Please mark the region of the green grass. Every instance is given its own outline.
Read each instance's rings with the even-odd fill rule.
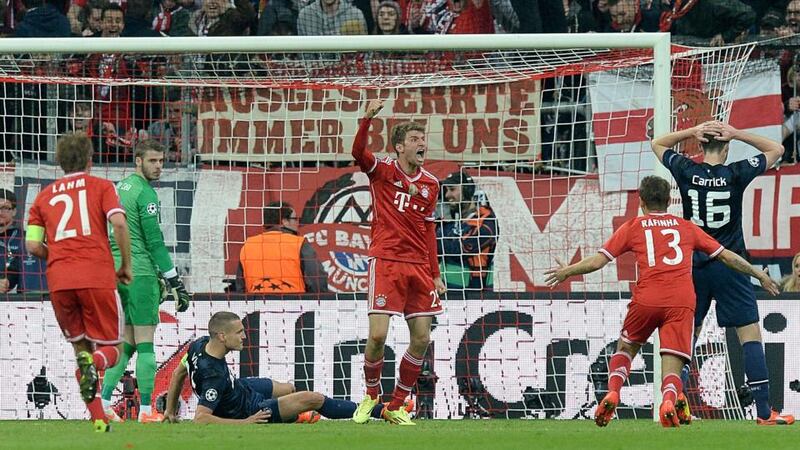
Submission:
[[[435,421],[417,421],[417,427],[399,427],[377,422],[359,426],[349,421],[322,421],[314,425],[198,425],[186,422],[177,425],[128,423],[116,425],[112,433],[94,434],[88,422],[70,421],[0,421],[0,448],[4,449],[155,450],[205,450],[228,449],[244,450],[323,449],[371,449],[398,448],[414,450],[525,448],[574,449],[640,449],[644,450],[667,449],[781,449],[800,448],[800,425],[785,427],[758,427],[751,422],[697,421],[690,426],[679,429],[662,429],[659,424],[644,420],[615,420],[605,429],[597,428],[592,421],[516,420],[439,420]]]

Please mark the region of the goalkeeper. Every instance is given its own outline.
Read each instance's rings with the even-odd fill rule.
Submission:
[[[175,301],[176,311],[183,312],[189,307],[190,298],[168,253],[159,224],[159,202],[156,192],[149,183],[160,178],[164,161],[164,146],[153,140],[145,140],[136,145],[134,153],[136,172],[117,183],[117,190],[122,204],[126,211],[127,222],[131,237],[131,249],[134,280],[130,285],[118,284],[117,288],[120,295],[125,317],[125,329],[122,353],[116,365],[106,371],[102,389],[102,403],[109,420],[122,421],[111,407],[111,396],[134,353],[138,351],[135,372],[141,399],[138,422],[159,422],[164,418],[151,408],[155,376],[157,368],[154,350],[154,334],[159,321],[159,304],[169,296]],[[111,246],[116,265],[120,264],[120,253],[112,236]]]

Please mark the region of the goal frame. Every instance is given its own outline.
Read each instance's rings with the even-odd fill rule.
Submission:
[[[9,38],[0,40],[0,55],[76,53],[120,53],[127,54],[158,53],[163,54],[197,53],[280,52],[397,51],[487,51],[586,48],[591,49],[653,49],[653,127],[654,137],[671,131],[671,33],[603,33],[581,34],[555,33],[550,34],[488,34],[456,35],[352,36],[309,36],[185,37],[97,38],[87,39],[41,38]],[[654,412],[660,402],[661,373],[658,340],[656,335],[654,353],[653,390]],[[671,181],[668,171],[659,164],[654,164],[656,175]],[[658,421],[657,414],[653,413],[653,420]]]

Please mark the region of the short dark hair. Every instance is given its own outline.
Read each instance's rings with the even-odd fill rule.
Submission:
[[[13,208],[16,208],[17,204],[17,200],[16,196],[13,191],[5,189],[0,189],[0,200],[5,200],[11,203]]]
[[[107,12],[112,11],[118,11],[124,15],[124,13],[120,5],[115,3],[105,3],[103,7],[102,16],[101,14],[101,19],[105,19]]]
[[[235,321],[241,321],[240,317],[235,313],[227,311],[221,311],[213,314],[208,323],[208,328],[209,336],[214,336],[225,331],[229,323]]]
[[[263,223],[265,227],[276,226],[280,226],[283,220],[287,220],[292,216],[293,208],[288,204],[281,202],[271,202],[263,209]]]
[[[55,158],[57,162],[66,174],[83,171],[87,169],[93,153],[93,147],[91,139],[84,133],[68,133],[59,138],[56,147],[56,153]]]
[[[396,145],[405,143],[406,134],[410,131],[418,131],[424,133],[425,131],[425,127],[417,122],[403,122],[393,127],[391,134],[391,141],[392,149],[395,150]]]
[[[652,211],[666,211],[670,201],[671,185],[666,179],[656,176],[651,175],[642,178],[639,189],[639,196],[641,200],[648,209]]]
[[[703,138],[709,142],[700,142],[704,153],[719,153],[724,150],[729,143],[728,141],[722,141],[715,139],[716,134],[704,134]]]
[[[144,158],[145,153],[148,151],[153,151],[163,153],[165,152],[165,146],[153,139],[146,139],[136,144],[134,152],[134,158]]]

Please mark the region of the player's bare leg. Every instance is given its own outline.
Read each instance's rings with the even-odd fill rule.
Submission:
[[[421,316],[407,320],[410,336],[409,346],[400,363],[399,376],[394,389],[392,401],[388,404],[384,412],[384,419],[396,424],[407,425],[413,424],[407,411],[403,407],[405,400],[410,393],[418,378],[425,354],[429,345],[432,320],[432,316]]]
[[[373,313],[368,315],[369,323],[369,333],[365,349],[364,373],[367,392],[363,399],[359,404],[357,409],[353,415],[354,422],[361,424],[368,422],[371,416],[371,412],[379,402],[381,373],[383,365],[384,355],[384,348],[389,326],[391,316],[386,314],[377,314]]]
[[[679,427],[680,420],[678,411],[676,409],[678,393],[682,392],[682,383],[679,374],[685,363],[684,359],[674,354],[662,352],[661,356],[662,360],[662,403],[659,409],[659,418],[663,427]]]
[[[606,395],[599,403],[595,413],[595,422],[597,426],[604,427],[612,420],[614,413],[619,402],[621,388],[628,376],[632,360],[640,349],[640,345],[619,339],[617,343],[617,350],[610,360],[609,365],[609,391]]]
[[[276,399],[296,392],[296,387],[291,383],[285,383],[273,381],[273,389],[272,398]]]

